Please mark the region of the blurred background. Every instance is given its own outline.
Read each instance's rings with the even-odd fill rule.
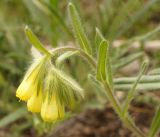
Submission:
[[[1,0],[0,3],[0,137],[21,137],[42,136],[47,130],[46,125],[42,123],[38,116],[32,114],[27,111],[25,103],[19,101],[15,96],[16,89],[22,79],[28,65],[32,59],[30,49],[30,45],[26,39],[24,32],[24,28],[27,24],[45,45],[50,45],[50,48],[54,48],[58,46],[75,45],[75,39],[72,32],[71,24],[69,20],[67,6],[69,1],[65,0]],[[159,67],[160,50],[154,50],[153,52],[147,51],[143,57],[136,53],[138,53],[144,50],[144,46],[146,41],[160,40],[160,33],[156,31],[160,24],[160,0],[86,0],[73,0],[72,2],[75,4],[79,13],[86,31],[93,45],[94,45],[95,33],[95,28],[98,27],[101,31],[107,40],[109,40],[111,45],[116,41],[124,41],[133,40],[138,36],[147,36],[145,35],[154,30],[153,35],[140,40],[140,48],[134,50],[134,57],[127,62],[118,66],[116,75],[135,75],[133,74],[125,74],[124,71],[119,72],[124,67],[137,59],[141,60],[142,57],[152,59],[150,67]],[[78,107],[78,109],[74,112],[79,112],[88,107],[98,107],[98,103],[94,99],[95,95],[92,94],[93,89],[87,79],[86,73],[90,73],[87,65],[80,65],[84,62],[75,57],[67,62],[66,63],[66,70],[85,88],[88,100],[83,102],[84,105]],[[123,60],[126,58],[126,54],[121,54],[124,49],[119,48],[116,52],[120,53]],[[118,62],[117,53],[113,53],[113,57],[116,65]],[[104,100],[100,98],[101,102]],[[159,43],[155,45],[160,45]]]

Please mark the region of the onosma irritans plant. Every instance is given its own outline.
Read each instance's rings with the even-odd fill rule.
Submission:
[[[75,105],[75,100],[79,99],[84,96],[83,95],[83,91],[81,87],[71,78],[56,68],[53,64],[50,56],[43,56],[38,59],[34,60],[32,65],[30,66],[17,90],[16,95],[19,99],[27,102],[27,106],[28,110],[34,113],[40,113],[43,120],[49,122],[55,121],[55,120],[63,118],[64,114],[64,109],[65,105],[67,105],[71,108]]]
[[[45,49],[43,45],[28,27],[25,28],[25,32],[27,37],[30,42],[41,54],[38,58],[34,59],[17,90],[16,95],[20,100],[27,102],[27,106],[28,110],[34,113],[40,113],[42,119],[46,122],[51,122],[56,121],[63,118],[65,114],[65,107],[72,109],[77,101],[84,97],[83,90],[76,81],[62,71],[59,66],[65,59],[75,54],[79,55],[81,57],[90,64],[92,68],[94,73],[89,75],[95,85],[103,89],[103,91],[107,98],[111,103],[113,108],[121,120],[124,125],[129,129],[138,137],[155,137],[159,131],[160,125],[160,107],[158,107],[157,111],[151,125],[148,135],[145,135],[135,124],[133,119],[128,111],[130,104],[135,94],[137,86],[139,82],[143,81],[143,85],[147,81],[152,81],[147,78],[152,77],[145,75],[146,69],[149,63],[145,61],[142,65],[138,76],[133,79],[132,80],[131,88],[127,94],[126,98],[122,103],[118,100],[114,94],[114,90],[116,89],[115,80],[113,78],[112,67],[110,59],[110,49],[108,41],[104,38],[100,31],[96,27],[96,35],[95,37],[96,49],[92,49],[95,47],[91,47],[91,43],[87,37],[83,28],[78,14],[75,7],[72,3],[69,3],[69,12],[70,18],[74,32],[74,34],[80,47],[80,48],[66,46],[64,47],[60,47],[50,50]],[[97,57],[95,57],[93,51],[97,51],[96,52]],[[60,52],[62,55],[58,56]],[[143,79],[140,78],[143,77]]]
[[[30,112],[36,113],[40,113],[43,120],[47,122],[52,122],[57,120],[63,118],[65,110],[65,106],[68,106],[69,108],[73,108],[76,100],[77,100],[83,97],[83,89],[79,86],[77,82],[60,70],[58,70],[52,61],[52,55],[41,45],[40,41],[39,41],[28,27],[27,26],[25,30],[28,37],[28,38],[35,46],[38,49],[42,52],[46,54],[47,55],[41,55],[38,59],[34,59],[33,62],[26,73],[23,79],[16,92],[16,95],[19,99],[27,102],[27,107]]]

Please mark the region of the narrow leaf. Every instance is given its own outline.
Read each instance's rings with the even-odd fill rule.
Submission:
[[[104,41],[104,38],[99,29],[97,28],[96,28],[95,41],[94,47],[92,48],[93,50],[94,55],[97,56],[98,47],[100,44],[103,39]]]
[[[140,80],[139,83],[147,83],[145,84],[150,83],[157,83],[155,82],[159,83],[160,81],[160,75],[143,75]],[[133,84],[137,79],[137,77],[121,77],[119,78],[115,78],[114,80],[114,84]]]
[[[159,75],[160,73],[160,68],[158,68],[151,70],[149,73],[149,75]]]
[[[51,55],[50,54],[48,51],[39,40],[36,36],[27,25],[25,28],[25,33],[28,39],[33,46],[38,50],[43,53],[47,55]]]
[[[83,29],[80,19],[80,18],[77,11],[75,7],[72,3],[69,3],[69,12],[73,28],[75,35],[80,46],[86,53],[91,54],[92,50],[91,52],[91,46],[89,41],[84,31],[84,27]]]
[[[131,102],[136,91],[136,88],[142,76],[145,72],[148,64],[147,62],[144,62],[142,65],[140,72],[137,78],[137,79],[133,85],[133,86],[130,90],[124,103],[123,111],[123,115],[127,114],[128,109]]]
[[[95,45],[98,47],[100,44],[103,39],[104,41],[104,38],[99,29],[97,27],[96,29],[95,41]]]
[[[146,91],[144,92],[149,91],[155,91],[160,90],[160,83],[159,82],[155,82],[153,83],[138,83],[137,88],[136,86],[136,90],[141,91]],[[129,83],[131,84],[115,84],[115,90],[120,91],[126,91],[130,90],[133,86],[133,84]]]
[[[113,78],[112,74],[113,76],[112,71],[110,60],[110,48],[108,45],[107,53],[107,62],[106,66],[107,78],[109,84],[111,89],[113,89]],[[108,42],[106,43],[108,44]]]
[[[106,40],[103,40],[100,44],[99,48],[98,57],[98,58],[97,73],[96,78],[101,81],[106,80],[106,68],[107,56],[107,52],[108,44]]]

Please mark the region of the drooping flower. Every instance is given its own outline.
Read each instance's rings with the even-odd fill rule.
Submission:
[[[64,106],[60,105],[62,106],[58,106],[57,100],[56,100],[55,96],[52,95],[51,99],[49,99],[48,95],[47,95],[42,105],[41,112],[41,116],[44,121],[49,122],[55,121],[62,118],[64,115]]]
[[[64,115],[65,109],[64,111],[65,106],[72,108],[79,97],[77,96],[83,96],[82,90],[78,84],[72,79],[68,76],[59,70],[57,70],[53,65],[52,67],[49,71],[45,80],[45,88],[44,93],[46,94],[45,99],[42,104],[41,112],[41,116],[43,120],[47,122],[51,122],[55,121],[64,117]]]
[[[42,119],[47,122],[51,122],[56,121],[63,118],[64,117],[65,109],[66,105],[69,108],[73,108],[75,103],[79,97],[83,97],[83,91],[76,81],[75,81],[70,77],[64,73],[60,70],[59,70],[52,64],[51,57],[47,58],[43,56],[36,61],[34,62],[25,75],[23,80],[19,87],[18,88],[16,94],[16,96],[22,100],[27,101],[27,106],[28,110],[34,113],[36,113],[40,112]]]
[[[40,90],[39,93],[35,92],[34,93],[27,102],[27,105],[28,111],[35,113],[37,113],[41,111],[42,101],[43,97],[42,99],[42,90]]]
[[[27,101],[31,96],[35,88],[35,87],[32,83],[32,81],[27,81],[26,80],[22,81],[22,82],[18,88],[16,93],[16,97],[17,97],[22,100],[25,101]]]
[[[19,86],[16,92],[16,97],[17,97],[21,100],[26,101],[30,98],[32,94],[34,94],[38,88],[39,85],[38,82],[40,80],[44,73],[45,69],[44,65],[45,61],[45,57],[43,57],[39,59],[34,61],[34,62],[30,67],[25,75],[23,80],[21,84]]]

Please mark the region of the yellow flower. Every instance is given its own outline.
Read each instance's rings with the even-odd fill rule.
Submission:
[[[34,92],[34,93],[31,97],[27,102],[27,105],[28,111],[35,113],[40,112],[41,111],[42,99],[42,91],[41,89],[37,95],[37,92]]]
[[[16,97],[17,97],[22,100],[25,101],[26,101],[30,98],[33,93],[34,95],[34,92],[37,92],[38,80],[43,74],[44,70],[43,67],[42,69],[44,63],[44,59],[42,58],[39,59],[34,61],[34,62],[30,67],[25,75],[23,80],[22,82],[19,86],[16,92]]]
[[[19,87],[18,88],[16,92],[16,97],[17,97],[22,100],[25,101],[27,101],[31,96],[35,90],[35,86],[33,85],[32,81],[27,80],[23,80]]]
[[[48,98],[48,96],[46,96],[46,97],[43,103],[42,102],[41,115],[42,119],[47,122],[52,122],[62,117],[63,117],[64,113],[64,108],[63,106],[59,107],[58,106],[56,99],[53,95],[50,101]]]

